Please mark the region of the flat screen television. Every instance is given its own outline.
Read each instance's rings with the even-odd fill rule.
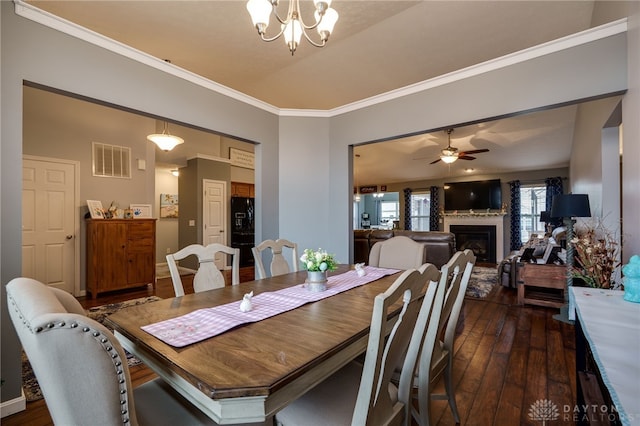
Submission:
[[[445,183],[445,201],[444,206],[445,210],[450,211],[478,210],[478,211],[490,209],[495,210],[501,209],[502,203],[502,192],[499,178],[493,180]]]

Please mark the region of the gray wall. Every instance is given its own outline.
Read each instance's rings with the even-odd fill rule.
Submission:
[[[274,113],[227,97],[202,86],[188,82],[149,66],[120,56],[91,44],[16,15],[13,2],[4,1],[0,3],[1,81],[1,185],[1,218],[0,239],[1,281],[3,285],[21,273],[21,189],[15,178],[21,175],[23,131],[23,84],[24,80],[161,117],[166,117],[201,128],[260,143],[257,162],[261,161],[262,156],[272,160],[277,156],[278,118]],[[5,309],[6,301],[2,291],[2,315],[1,376],[5,382],[2,388],[2,400],[7,401],[19,397],[21,384],[20,373],[20,347]],[[272,166],[258,170],[262,190],[256,205],[259,231],[278,235],[278,170],[277,162]],[[154,175],[149,173],[145,199],[153,204],[154,190]]]

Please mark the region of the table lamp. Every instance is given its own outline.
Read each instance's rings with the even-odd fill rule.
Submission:
[[[562,218],[567,228],[566,235],[566,255],[567,277],[567,284],[564,295],[565,301],[565,305],[561,310],[560,315],[554,315],[554,319],[573,324],[568,318],[567,312],[568,308],[568,294],[569,288],[573,283],[573,276],[571,271],[574,263],[574,248],[571,242],[573,238],[573,226],[575,217],[591,217],[588,194],[561,194],[554,196],[550,214],[550,218]]]
[[[548,211],[541,211],[540,214],[540,221],[541,223],[545,223],[545,232],[550,234],[551,230],[551,224],[550,226],[551,219],[550,212]]]

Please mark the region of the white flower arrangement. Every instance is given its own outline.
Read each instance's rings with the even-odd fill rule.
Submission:
[[[329,254],[321,249],[315,251],[311,249],[305,249],[302,256],[300,258],[304,268],[309,271],[332,271],[337,268],[338,262],[333,254]]]

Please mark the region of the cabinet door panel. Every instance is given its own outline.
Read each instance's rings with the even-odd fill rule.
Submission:
[[[123,266],[126,262],[126,254],[127,242],[126,233],[127,229],[125,225],[120,223],[106,223],[96,224],[91,236],[93,242],[94,252],[91,258],[94,266],[89,279],[95,281],[95,287],[97,292],[107,291],[113,287],[115,282],[125,284],[127,280],[126,271]]]

